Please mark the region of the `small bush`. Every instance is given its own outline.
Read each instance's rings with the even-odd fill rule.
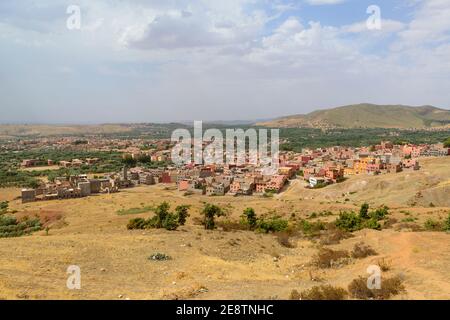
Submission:
[[[322,245],[326,245],[339,244],[341,240],[351,238],[353,235],[349,232],[339,229],[333,224],[329,223],[331,224],[328,224],[327,229],[321,233],[320,238],[320,244]]]
[[[362,227],[367,229],[380,230],[381,230],[381,224],[375,218],[371,218],[363,222]]]
[[[260,232],[268,233],[271,232],[279,232],[287,230],[288,226],[288,221],[278,217],[272,217],[274,218],[266,219],[262,219],[262,218],[258,221],[257,230]]]
[[[373,219],[378,221],[383,219],[389,214],[388,207],[384,206],[384,207],[376,209],[376,210],[369,213],[369,218]]]
[[[313,259],[312,264],[317,267],[322,268],[329,268],[338,267],[342,265],[347,263],[347,259],[350,257],[347,251],[336,251],[326,248],[321,248],[318,252]]]
[[[386,272],[390,270],[391,268],[391,263],[387,260],[384,258],[383,258],[379,260],[378,261],[377,263],[381,270],[381,271]]]
[[[349,293],[353,298],[366,300],[370,299],[381,300],[386,300],[392,297],[406,291],[402,283],[403,282],[400,277],[396,276],[397,277],[382,279],[380,289],[369,289],[367,285],[367,278],[360,277],[354,280],[349,284],[348,289]]]
[[[146,220],[142,218],[134,218],[129,221],[127,225],[127,229],[131,230],[132,229],[145,229],[146,227]]]
[[[374,249],[367,245],[366,246],[363,242],[356,244],[355,245],[352,252],[351,251],[351,256],[356,259],[360,259],[365,258],[369,256],[377,255],[377,253]]]
[[[338,287],[334,287],[330,285],[322,285],[320,286],[315,286],[308,290],[303,291],[298,295],[291,293],[291,297],[293,298],[297,297],[301,300],[344,300],[348,297],[348,293],[345,289]]]
[[[358,215],[353,212],[341,212],[335,222],[335,225],[340,229],[345,231],[352,232],[362,229],[362,221],[363,221]]]
[[[365,203],[361,206],[359,213],[359,217],[362,219],[367,219],[369,218],[368,213],[369,208],[369,204]]]
[[[170,256],[163,253],[154,253],[147,259],[157,261],[162,261],[171,260],[172,258]]]
[[[424,226],[425,230],[430,231],[441,231],[443,230],[443,226],[441,222],[434,220],[430,218],[429,220],[428,218],[424,224]]]
[[[449,212],[447,219],[444,221],[443,228],[444,231],[450,231],[450,214]]]
[[[310,237],[319,235],[321,231],[326,229],[326,227],[325,223],[320,221],[314,222],[310,222],[306,220],[301,220],[299,223],[299,227],[303,234],[306,236]]]
[[[289,300],[300,300],[301,297],[299,292],[298,291],[294,289],[294,290],[291,291],[289,298]]]
[[[415,223],[399,223],[398,225],[397,223],[395,230],[399,231],[400,230],[405,229],[409,229],[414,232],[421,231],[422,231],[422,227],[419,225]]]

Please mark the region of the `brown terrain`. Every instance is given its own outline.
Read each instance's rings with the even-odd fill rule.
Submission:
[[[272,198],[253,197],[229,197],[185,196],[171,185],[142,186],[108,195],[100,195],[79,199],[22,204],[18,198],[19,189],[0,189],[0,201],[9,200],[18,217],[39,215],[50,228],[48,235],[43,230],[30,236],[0,239],[0,299],[288,299],[293,288],[300,291],[318,284],[329,284],[346,288],[353,279],[366,274],[367,267],[383,258],[392,266],[383,276],[401,276],[407,292],[393,298],[398,299],[450,299],[450,234],[443,232],[413,231],[399,222],[406,218],[415,218],[414,224],[422,226],[427,218],[445,219],[450,211],[450,158],[421,159],[422,170],[375,176],[362,175],[350,178],[345,182],[317,190],[306,190],[301,180],[294,180],[286,191]],[[307,218],[312,212],[333,211],[333,216],[321,217],[312,220],[333,221],[341,209],[357,209],[365,201],[374,207],[385,204],[390,207],[390,217],[399,220],[394,227],[378,231],[365,229],[329,248],[351,250],[356,243],[361,242],[371,246],[379,254],[362,259],[353,259],[346,265],[330,269],[318,269],[308,264],[320,248],[320,243],[301,237],[290,238],[293,248],[282,246],[274,235],[240,230],[224,231],[220,228],[207,232],[196,221],[204,202],[219,204],[229,211],[228,219],[238,220],[244,208],[253,206],[259,216],[273,212],[292,219]],[[150,217],[153,213],[118,215],[117,210],[158,204],[166,200],[174,207],[179,204],[192,204],[187,224],[176,231],[156,230],[126,230],[128,219],[136,217]],[[70,290],[66,288],[67,269],[71,264],[81,267],[81,290]],[[152,261],[147,258],[157,252],[168,254],[173,258],[167,261]]]

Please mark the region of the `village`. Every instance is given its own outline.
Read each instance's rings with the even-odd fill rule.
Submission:
[[[87,174],[59,177],[50,182],[42,183],[39,187],[23,189],[21,197],[23,203],[45,200],[84,197],[94,194],[118,192],[120,189],[133,187],[139,185],[172,184],[186,196],[191,195],[222,196],[226,195],[239,196],[248,196],[252,195],[269,196],[283,192],[291,180],[296,179],[304,180],[306,188],[321,188],[334,183],[338,183],[354,175],[366,174],[370,175],[393,174],[406,170],[420,170],[419,157],[442,157],[450,155],[450,148],[445,148],[443,144],[395,145],[388,141],[382,141],[379,145],[368,147],[354,148],[338,146],[327,148],[303,149],[301,153],[281,151],[276,171],[268,174],[261,165],[245,164],[241,165],[229,164],[198,165],[191,163],[178,166],[168,165],[156,168],[148,168],[141,166],[124,166],[120,172],[104,173],[100,177],[88,178]],[[135,159],[146,157],[153,162],[170,162],[170,144],[166,139],[155,143],[158,148],[148,151],[135,145],[125,144],[121,150],[124,159]],[[97,158],[61,160],[57,165],[65,168],[93,164],[100,160]],[[21,167],[32,167],[39,161],[35,159],[26,159],[21,162]],[[48,165],[56,165],[52,160],[48,160]]]

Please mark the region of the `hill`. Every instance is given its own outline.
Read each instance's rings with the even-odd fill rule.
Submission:
[[[309,127],[332,128],[426,128],[444,126],[450,124],[450,111],[430,106],[415,107],[400,105],[385,105],[363,104],[357,104],[328,109],[315,111],[305,115],[294,115],[280,118],[270,121],[257,123],[257,125],[272,127]]]

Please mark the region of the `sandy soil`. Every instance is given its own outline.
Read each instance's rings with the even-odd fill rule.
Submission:
[[[373,247],[379,255],[355,260],[337,269],[317,270],[307,265],[320,248],[317,243],[301,238],[294,238],[295,248],[286,248],[278,243],[275,236],[245,231],[207,231],[194,223],[204,202],[212,202],[227,208],[230,219],[237,219],[245,207],[252,206],[258,214],[275,213],[289,218],[293,214],[298,218],[306,217],[313,212],[330,209],[336,215],[320,219],[333,221],[340,209],[357,209],[364,200],[373,206],[385,204],[391,208],[391,215],[399,220],[409,217],[417,218],[416,223],[420,225],[428,218],[444,219],[450,210],[448,186],[450,179],[450,163],[448,159],[427,159],[422,161],[423,169],[419,171],[373,177],[365,176],[352,177],[343,183],[318,190],[306,190],[301,181],[294,181],[287,191],[273,198],[251,197],[228,197],[185,196],[173,188],[161,185],[137,187],[109,195],[98,195],[80,199],[22,204],[17,198],[20,189],[0,189],[0,201],[9,199],[11,209],[17,210],[17,215],[47,213],[63,218],[52,225],[48,236],[44,230],[25,237],[0,239],[0,299],[173,299],[177,298],[202,299],[287,299],[292,289],[303,290],[318,284],[310,278],[321,278],[323,283],[345,287],[359,275],[365,275],[367,267],[384,257],[391,262],[392,269],[382,276],[401,275],[404,279],[407,292],[396,299],[450,299],[450,234],[439,232],[412,232],[405,230],[386,229],[382,231],[364,230],[355,233],[354,237],[328,247],[348,250],[361,241]],[[179,204],[192,204],[191,215],[187,224],[176,231],[154,230],[126,230],[126,222],[132,217],[148,217],[153,213],[119,216],[116,210],[157,204],[165,199],[174,207]],[[81,267],[81,290],[70,290],[66,288],[67,269],[71,264]],[[170,261],[152,261],[147,258],[158,251],[172,256]]]

